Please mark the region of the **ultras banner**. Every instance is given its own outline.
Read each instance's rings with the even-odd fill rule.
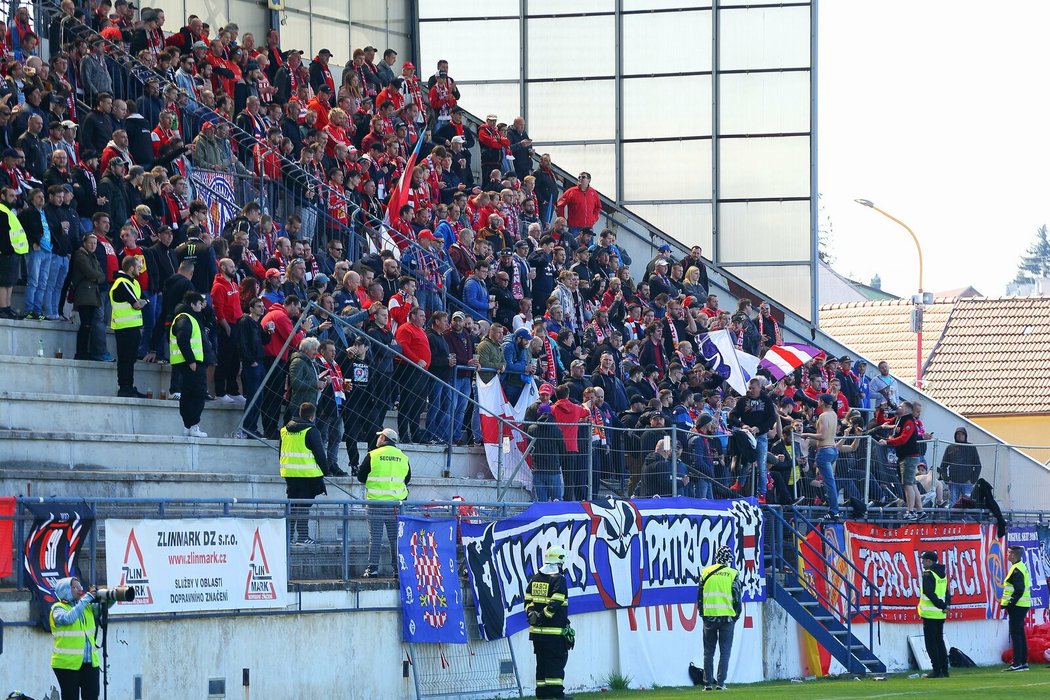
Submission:
[[[948,620],[973,620],[994,618],[998,610],[997,593],[1002,570],[1002,542],[978,523],[955,523],[911,524],[895,528],[885,528],[857,522],[846,522],[844,528],[847,554],[874,585],[882,599],[882,619],[887,622],[918,623],[917,606],[921,589],[921,552],[929,550],[937,553],[939,562],[946,567],[951,598]],[[866,597],[870,587],[855,573],[851,573],[854,583]]]
[[[107,578],[110,585],[132,586],[137,594],[133,602],[119,602],[110,612],[117,614],[205,611],[256,608],[281,608],[287,604],[287,565],[285,520],[279,519],[212,518],[203,519],[126,520],[109,519],[105,522]]]
[[[637,500],[610,499],[592,502],[537,503],[518,515],[494,522],[462,525],[462,534],[480,629],[487,640],[508,636],[526,628],[524,597],[529,578],[542,566],[543,552],[557,543],[567,550],[565,573],[568,579],[570,615],[627,607],[695,603],[702,568],[712,563],[718,547],[728,545],[735,553],[734,567],[741,572],[744,602],[765,601],[765,573],[762,554],[762,514],[754,499],[708,500],[665,498]]]
[[[80,549],[90,535],[95,522],[90,507],[83,503],[26,503],[25,507],[33,517],[33,526],[26,538],[23,548],[23,566],[26,578],[26,584],[30,591],[32,609],[39,625],[44,629],[49,629],[49,615],[51,607],[57,599],[54,593],[54,584],[59,579],[67,577],[79,577],[87,588],[97,582],[85,581],[78,563],[78,556]]]
[[[1033,608],[1047,608],[1050,601],[1050,589],[1048,589],[1048,578],[1050,578],[1050,561],[1044,548],[1044,544],[1040,537],[1040,527],[1035,525],[1010,526],[1007,531],[1007,546],[1019,546],[1023,548],[1022,560],[1028,568],[1031,580],[1031,589],[1030,594]],[[1004,566],[1008,572],[1011,565],[1004,561]]]
[[[456,519],[441,520],[399,515],[397,541],[399,568],[398,574],[402,614],[402,641],[413,643],[467,643],[464,609],[456,563]]]

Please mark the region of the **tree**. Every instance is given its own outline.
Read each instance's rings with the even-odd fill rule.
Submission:
[[[818,194],[818,256],[819,260],[829,266],[834,264],[836,260],[834,248],[834,237],[833,224],[829,215],[823,203],[822,194]]]
[[[1021,257],[1014,283],[1019,284],[1030,284],[1041,278],[1050,277],[1050,235],[1045,224],[1038,229],[1035,240]]]

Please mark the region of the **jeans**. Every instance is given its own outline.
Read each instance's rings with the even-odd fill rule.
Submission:
[[[436,440],[442,443],[449,442],[451,435],[450,426],[451,419],[452,397],[453,393],[450,387],[438,380],[432,380],[429,407],[427,411],[425,435],[431,440]]]
[[[695,484],[695,497],[699,499],[710,499],[714,498],[712,481],[707,478],[700,477],[695,480],[691,479],[691,484]]]
[[[66,276],[69,270],[70,260],[69,256],[51,255],[48,282],[43,304],[45,315],[52,316],[61,315],[64,304],[61,294]]]
[[[343,437],[343,422],[339,412],[333,412],[327,415],[319,417],[317,424],[325,450],[328,463],[323,469],[326,473],[331,469],[338,467],[338,450]]]
[[[43,250],[30,250],[27,260],[27,286],[25,296],[25,309],[26,313],[40,314],[44,312],[45,301],[50,272],[52,254]]]
[[[535,501],[540,502],[558,501],[563,500],[564,494],[564,485],[562,476],[560,472],[548,471],[536,471],[533,475]]]
[[[725,684],[735,628],[735,619],[727,617],[704,619],[703,626],[704,667],[707,685],[720,685]],[[717,677],[714,674],[714,656],[716,644],[718,648],[719,660]]]
[[[834,472],[834,468],[838,455],[837,447],[823,447],[818,450],[816,457],[816,464],[823,481],[830,514],[837,516],[839,512],[838,493]]]
[[[148,303],[142,309],[143,321],[142,336],[138,351],[138,356],[143,357],[151,351],[152,339],[155,327],[159,320],[161,309],[160,298],[158,294],[152,294],[146,293],[143,298],[147,299]]]
[[[764,433],[756,436],[757,481],[756,493],[765,497],[767,490],[767,480],[768,482],[767,470],[768,436]]]
[[[950,495],[950,505],[954,505],[956,503],[963,497],[970,497],[973,487],[973,483],[949,483]]]
[[[259,432],[258,425],[262,396],[258,395],[266,369],[262,362],[257,362],[255,367],[242,365],[241,372],[241,379],[246,400],[244,416],[242,422],[242,430],[255,434]]]
[[[451,429],[453,442],[459,442],[463,437],[464,422],[472,387],[472,378],[469,372],[455,375],[454,384],[455,391],[450,392],[452,405],[451,412]]]
[[[366,506],[366,514],[368,518],[370,535],[368,568],[378,572],[384,528],[389,543],[391,554],[391,560],[395,577],[398,571],[397,560],[397,513],[396,502],[390,502],[390,505],[383,506],[375,505]]]
[[[101,304],[94,319],[95,322],[92,331],[92,346],[101,349],[103,355],[108,354],[108,349],[107,330],[111,313],[111,306],[109,298],[108,291],[101,294]]]

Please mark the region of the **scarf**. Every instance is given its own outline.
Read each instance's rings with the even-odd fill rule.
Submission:
[[[542,337],[546,361],[546,369],[544,373],[544,379],[552,381],[556,381],[557,377],[557,366],[553,351],[553,344],[549,335],[544,334]]]
[[[592,436],[592,442],[597,442],[603,445],[607,444],[604,418],[598,407],[592,404],[590,411],[593,425],[595,430]]]
[[[87,165],[82,164],[79,166],[83,170],[91,186],[92,194],[97,195],[97,184],[95,176],[93,172]]]
[[[325,369],[328,370],[336,405],[340,406],[345,398],[344,389],[344,380],[340,366],[336,363],[329,363],[322,355],[318,354],[317,358]]]
[[[512,261],[512,284],[511,282],[512,295],[514,299],[519,300],[524,299],[524,291],[522,283],[521,268],[516,259]]]
[[[742,327],[738,332],[736,337],[735,346],[737,350],[743,350],[744,331]]]
[[[611,332],[611,329],[603,329],[598,323],[596,319],[591,321],[590,325],[595,334],[597,344],[603,344]]]
[[[774,317],[770,316],[769,320],[773,327],[774,345],[781,345],[783,341],[779,325]],[[763,339],[765,338],[764,327],[764,316],[759,312],[758,321],[758,330]]]
[[[666,320],[670,337],[674,348],[677,348],[679,340],[677,329],[673,319],[667,318]]]

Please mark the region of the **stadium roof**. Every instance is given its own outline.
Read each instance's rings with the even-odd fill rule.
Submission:
[[[1020,297],[1002,298],[956,297],[937,299],[925,308],[923,331],[924,390],[939,401],[965,415],[1026,414],[1050,414],[1050,297]],[[873,361],[887,360],[895,377],[913,384],[915,377],[915,334],[910,331],[911,301],[898,300],[827,305],[820,308],[820,327]]]

